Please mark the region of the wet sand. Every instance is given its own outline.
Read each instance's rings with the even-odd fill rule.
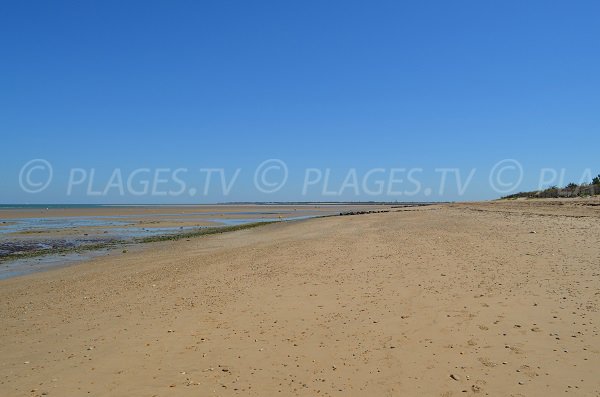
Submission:
[[[600,216],[596,200],[561,203],[532,200],[409,208],[387,213],[314,219],[180,241],[155,243],[126,253],[99,258],[76,266],[0,281],[0,395],[13,396],[154,396],[274,395],[373,396],[515,396],[600,396],[600,292]]]

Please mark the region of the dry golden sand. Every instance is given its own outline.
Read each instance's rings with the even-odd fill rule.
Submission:
[[[391,213],[315,219],[175,242],[156,243],[142,250],[96,259],[87,263],[0,282],[0,396],[202,396],[222,395],[287,396],[456,396],[473,395],[506,396],[600,396],[600,214],[597,206],[530,201],[452,205],[407,209]]]

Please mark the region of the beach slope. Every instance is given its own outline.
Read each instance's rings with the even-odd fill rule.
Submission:
[[[254,229],[178,241],[155,243],[131,252],[113,254],[71,267],[0,281],[0,396],[227,396],[231,395],[376,396],[552,396],[556,395],[599,396],[600,323],[600,206],[594,204],[518,201],[408,208],[388,213],[324,218],[268,225]]]

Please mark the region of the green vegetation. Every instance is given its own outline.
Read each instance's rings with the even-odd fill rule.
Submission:
[[[598,176],[593,178],[591,183],[581,183],[583,184],[570,183],[564,187],[553,186],[541,191],[536,191],[522,192],[503,197],[502,199],[533,198],[552,198],[575,197],[586,197],[600,194],[600,173]]]

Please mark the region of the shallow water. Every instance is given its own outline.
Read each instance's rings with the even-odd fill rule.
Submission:
[[[41,217],[37,218],[20,218],[7,220],[0,219],[0,234],[25,232],[41,230],[71,229],[85,227],[103,227],[124,226],[133,224],[133,222],[111,220],[110,218],[106,219],[101,219],[104,217],[52,217],[44,218]]]
[[[47,270],[58,267],[65,266],[107,254],[107,249],[93,250],[82,252],[63,254],[53,254],[30,258],[18,259],[0,263],[0,280]]]
[[[0,219],[0,234],[6,234],[46,230],[85,228],[89,227],[98,228],[113,228],[117,226],[123,226],[134,225],[138,219],[146,219],[159,218],[160,221],[190,221],[189,217],[197,217],[192,220],[201,221],[205,221],[224,224],[225,225],[234,225],[255,222],[281,220],[278,218],[229,218],[233,215],[237,215],[241,216],[250,215],[258,216],[265,215],[287,215],[292,213],[289,211],[277,211],[261,212],[239,211],[237,212],[202,212],[180,213],[171,213],[144,215],[137,215],[89,216],[67,217],[42,217],[7,219]],[[295,217],[288,217],[284,219],[298,219],[304,216],[297,216]],[[308,210],[299,210],[298,213],[307,212],[311,212]]]

